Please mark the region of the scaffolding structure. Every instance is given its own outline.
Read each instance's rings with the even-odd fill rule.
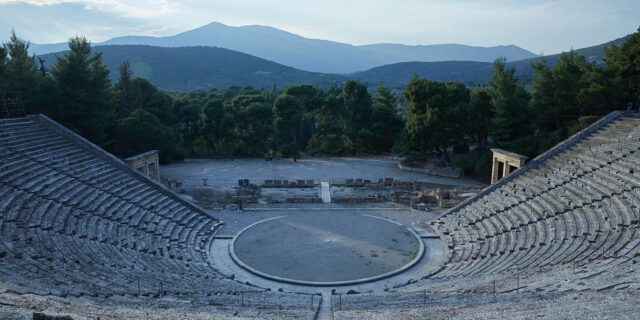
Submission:
[[[0,91],[0,118],[9,118],[22,117],[26,116],[24,105],[22,99],[21,92],[17,91]]]

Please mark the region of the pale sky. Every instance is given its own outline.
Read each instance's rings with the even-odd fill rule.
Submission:
[[[354,44],[387,43],[422,44],[460,43],[469,45],[488,46],[513,44],[538,54],[549,54],[598,44],[635,32],[640,24],[640,0],[579,0],[575,1],[495,0],[482,1],[472,0],[324,0],[315,1],[291,0],[192,0],[186,1],[164,0],[0,0],[0,40],[6,40],[12,27],[23,38],[35,43],[64,42],[76,34],[85,36],[93,42],[100,42],[117,36],[130,35],[166,36],[189,30],[214,21],[234,26],[247,25],[267,25],[310,38],[323,39]]]

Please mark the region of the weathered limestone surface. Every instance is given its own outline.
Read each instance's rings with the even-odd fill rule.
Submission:
[[[517,171],[429,223],[439,234],[448,251],[442,269],[433,275],[389,292],[342,296],[333,300],[334,319],[386,319],[420,318],[491,319],[500,318],[527,319],[539,317],[566,319],[578,318],[597,319],[607,318],[634,319],[640,294],[640,119],[636,114],[613,113],[533,160]]]
[[[309,295],[268,291],[225,277],[211,266],[211,245],[221,222],[129,166],[43,116],[0,120],[0,314],[69,309],[72,316],[91,310],[91,316],[108,318],[109,312],[121,314],[124,305],[131,309],[128,318],[143,318],[152,313],[158,319],[164,310],[172,316],[199,319],[216,312],[223,318],[313,318],[317,305]],[[333,295],[330,300],[335,319],[440,318],[553,318],[634,319],[640,292],[640,116],[614,112],[428,223],[445,246],[444,261],[439,271],[386,291]],[[417,191],[410,185],[382,180],[408,193]],[[288,180],[273,180],[273,186],[292,185]],[[351,183],[364,186],[368,179],[353,179]],[[109,311],[92,312],[108,304]]]
[[[125,162],[135,169],[138,170],[148,176],[157,181],[160,179],[159,168],[159,150],[153,150],[125,159]]]
[[[81,297],[101,303],[120,303],[122,298],[165,301],[188,300],[191,308],[214,305],[230,307],[219,312],[229,314],[260,309],[277,318],[297,317],[307,318],[313,315],[307,295],[266,292],[262,289],[239,283],[220,274],[209,264],[209,246],[221,223],[198,207],[184,200],[149,177],[43,116],[31,116],[25,118],[0,120],[0,283],[14,286],[11,292],[28,293],[62,298]]]
[[[512,167],[516,169],[521,168],[525,163],[528,157],[524,156],[498,148],[492,148],[491,150],[493,154],[491,183],[493,184],[503,177],[507,176],[513,171]]]

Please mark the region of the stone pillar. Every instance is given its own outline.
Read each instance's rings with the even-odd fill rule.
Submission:
[[[490,149],[493,153],[493,162],[491,180],[491,184],[492,184],[498,181],[500,176],[504,177],[508,176],[511,172],[511,167],[520,168],[524,165],[528,157],[524,156],[511,152],[496,148]],[[499,172],[499,166],[501,162],[503,165],[502,172]]]
[[[503,172],[502,177],[505,177],[509,175],[510,173],[510,165],[511,165],[509,161],[507,160],[508,161],[504,161]]]
[[[152,178],[156,180],[159,180],[159,162],[158,158],[155,158],[151,166],[152,171],[151,174]]]
[[[492,160],[493,159],[492,169],[491,180],[491,184],[492,184],[498,181],[499,171],[498,173],[499,166],[499,162],[498,158],[497,158],[494,153]]]
[[[144,174],[153,179],[159,181],[160,177],[159,172],[159,150],[153,150],[140,154],[130,158],[124,160],[131,166],[140,170]]]

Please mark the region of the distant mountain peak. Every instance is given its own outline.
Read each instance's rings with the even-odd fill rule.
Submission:
[[[138,36],[129,36],[117,37],[96,45],[112,45],[137,44],[168,47],[207,46],[225,48],[249,54],[306,71],[330,73],[350,73],[388,64],[411,61],[420,61],[424,62],[453,60],[490,62],[503,55],[510,61],[536,57],[533,53],[513,45],[488,47],[481,47],[458,44],[416,45],[412,46],[392,43],[355,46],[350,44],[325,40],[311,39],[270,26],[255,25],[231,26],[215,21],[200,27],[170,36],[162,37]],[[39,54],[64,50],[59,43],[54,45],[36,45],[32,47],[32,52]]]
[[[111,73],[112,81],[117,80],[119,65],[125,60],[129,60],[135,75],[146,78],[160,88],[170,90],[187,90],[217,88],[225,88],[232,85],[241,86],[252,86],[258,88],[271,88],[275,84],[280,88],[296,84],[309,84],[326,87],[335,83],[341,83],[349,79],[356,79],[372,85],[382,83],[391,87],[403,87],[416,73],[421,77],[441,81],[460,81],[474,86],[485,84],[493,69],[491,62],[466,61],[412,62],[400,62],[375,67],[365,71],[344,75],[308,72],[293,68],[244,53],[222,48],[207,46],[194,46],[170,48],[145,45],[105,45],[95,47],[94,50],[102,52],[104,61]],[[507,67],[516,69],[516,76],[523,81],[531,81],[534,74],[530,64],[541,57],[508,62]],[[603,47],[614,43],[619,46],[628,38],[624,37],[602,45],[574,50],[599,62],[603,55]],[[65,52],[43,55],[47,68],[56,62],[55,56]],[[553,65],[559,55],[544,56],[549,65]],[[159,38],[131,37],[137,41]],[[407,47],[402,45],[390,44],[391,49]],[[384,43],[372,46],[385,47]],[[313,40],[310,45],[318,45]],[[444,48],[452,46],[443,45]],[[457,47],[465,45],[453,45]]]

